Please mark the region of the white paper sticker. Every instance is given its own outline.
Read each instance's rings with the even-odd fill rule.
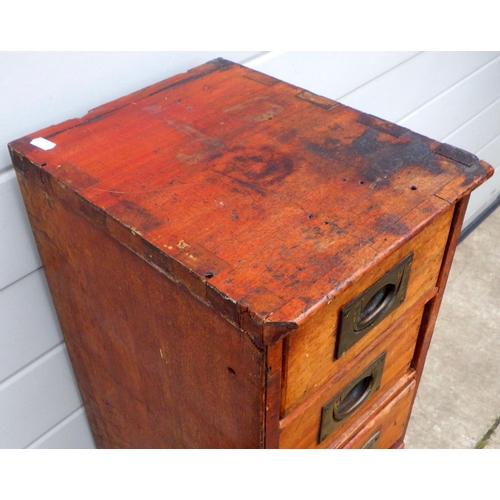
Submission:
[[[40,137],[33,139],[30,143],[30,144],[46,151],[52,149],[56,146],[56,144],[52,142],[41,137]]]

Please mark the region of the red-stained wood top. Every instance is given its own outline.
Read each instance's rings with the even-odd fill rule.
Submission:
[[[400,246],[444,210],[493,174],[492,167],[470,154],[236,64],[219,59],[97,108],[84,117],[53,126],[10,143],[11,156],[18,171],[39,167],[41,179],[49,182],[73,208],[95,222],[133,251],[183,285],[233,323],[247,330],[257,344],[273,344],[390,252]],[[29,143],[40,136],[57,144],[47,152]]]

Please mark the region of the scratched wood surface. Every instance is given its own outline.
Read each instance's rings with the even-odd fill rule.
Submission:
[[[91,111],[87,116],[47,128],[10,144],[14,164],[21,166],[28,160],[73,193],[77,193],[86,211],[101,219],[114,237],[127,240],[127,245],[186,284],[191,293],[208,301],[233,323],[244,327],[257,343],[270,345],[302,322],[326,300],[342,292],[355,277],[399,247],[414,230],[405,224],[405,216],[434,195],[451,204],[493,174],[491,167],[469,154],[457,160],[456,149],[438,151],[441,144],[392,124],[227,61],[217,60]],[[55,149],[44,151],[29,144],[38,135],[56,143]],[[420,212],[417,227],[435,218],[433,210]],[[111,230],[118,221],[128,232]]]

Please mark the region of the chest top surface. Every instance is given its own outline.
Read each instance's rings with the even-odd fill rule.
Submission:
[[[219,59],[90,111],[86,116],[55,125],[10,143],[14,164],[40,170],[53,186],[78,199],[83,211],[105,219],[103,227],[109,229],[118,224],[129,232],[125,243],[142,256],[172,274],[183,272],[194,284],[187,285],[228,317],[250,316],[254,323],[286,332],[355,280],[362,271],[398,247],[448,207],[493,174],[491,167],[475,156],[231,62]],[[47,151],[30,143],[40,136],[56,145]],[[280,337],[275,332],[265,343]]]

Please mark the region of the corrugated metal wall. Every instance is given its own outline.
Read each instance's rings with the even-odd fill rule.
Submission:
[[[0,150],[0,448],[89,448],[94,446],[33,239],[6,147],[9,141],[51,124],[85,114],[89,109],[219,56],[225,57],[364,111],[398,123],[423,134],[468,150],[497,167],[500,161],[500,52],[217,52],[22,53],[0,53],[0,141],[4,146]],[[468,225],[495,201],[500,192],[500,179],[496,176],[473,194],[466,219]]]

